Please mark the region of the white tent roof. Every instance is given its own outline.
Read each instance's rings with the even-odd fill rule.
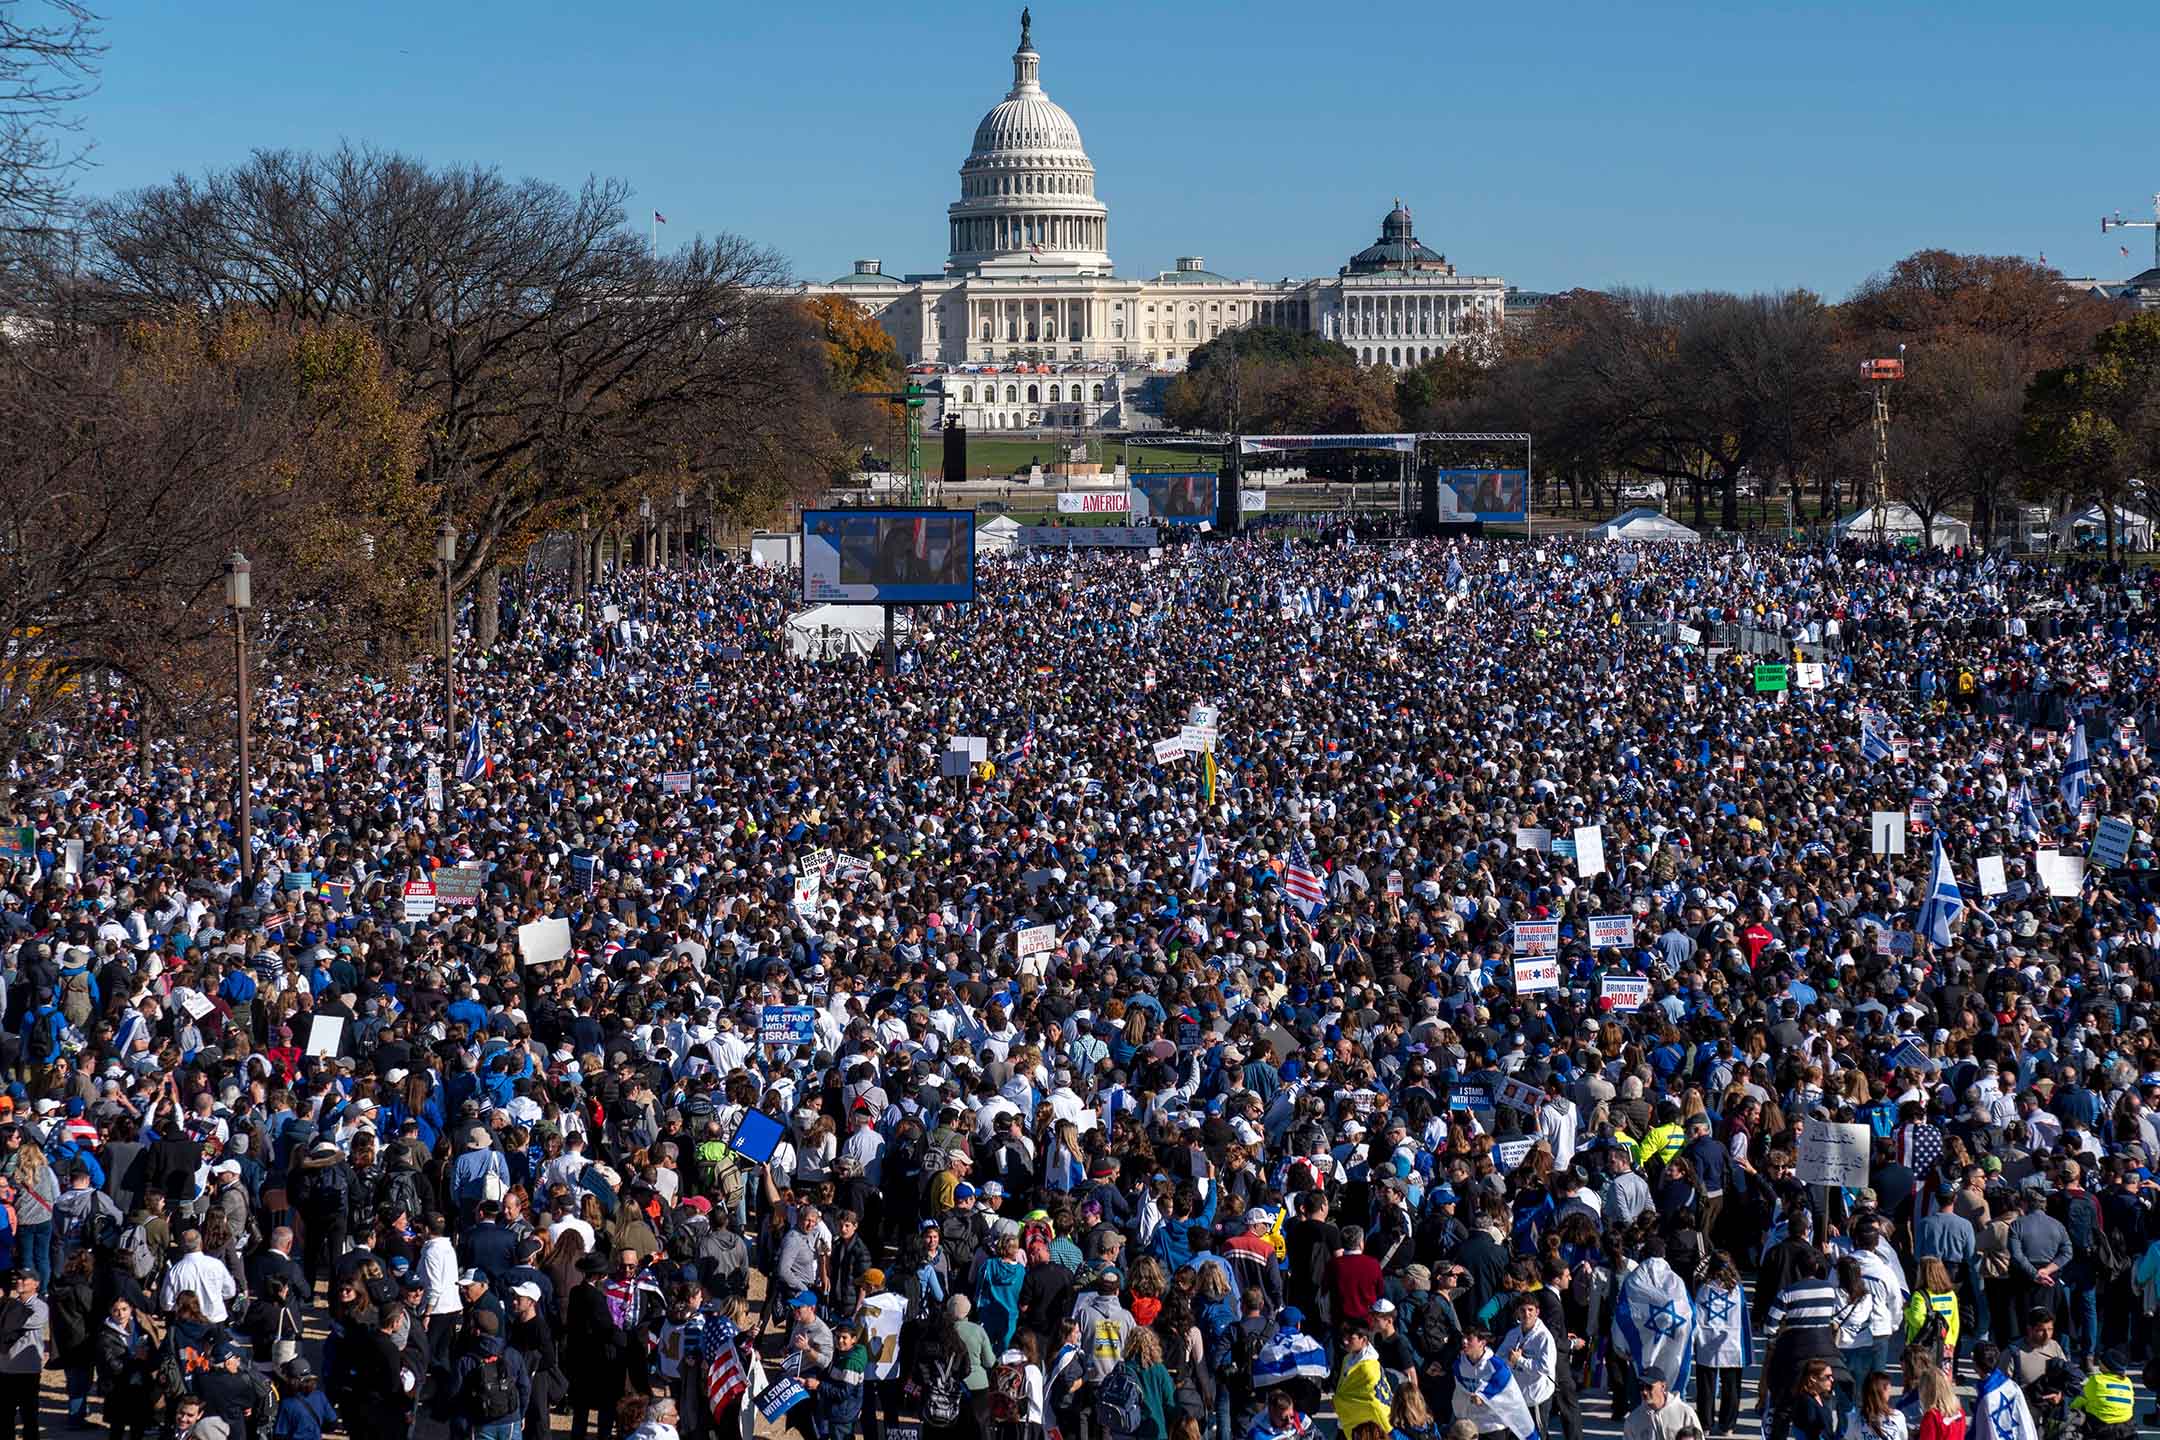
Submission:
[[[1637,508],[1623,512],[1592,531],[1593,538],[1630,541],[1692,543],[1701,541],[1700,534],[1679,521],[1650,508]]]
[[[1892,501],[1884,505],[1884,534],[1893,539],[1921,538],[1927,531],[1918,513],[1910,505]],[[1948,514],[1937,514],[1932,527],[1932,542],[1939,546],[1962,546],[1970,543],[1970,527],[1966,522]],[[1874,511],[1872,506],[1861,508],[1837,522],[1835,529],[1841,535],[1848,533],[1862,537],[1874,534]]]
[[[790,653],[797,658],[824,659],[875,653],[882,645],[884,633],[884,611],[882,607],[827,604],[811,608],[790,618],[785,626]],[[904,609],[895,615],[895,638],[906,638],[912,631],[912,619]]]
[[[1017,534],[1022,527],[1019,522],[1008,515],[1001,515],[978,527],[975,533],[977,554],[1007,553],[1017,546]]]
[[[2154,528],[2153,518],[2118,505],[2114,510],[2117,540],[2128,540],[2135,549],[2150,546]],[[2066,538],[2083,531],[2092,531],[2096,536],[2105,534],[2106,522],[2101,504],[2093,503],[2067,515],[2057,522],[2053,532],[2059,538]]]

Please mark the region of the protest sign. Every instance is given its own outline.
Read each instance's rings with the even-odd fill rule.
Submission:
[[[1872,853],[1878,855],[1902,855],[1906,853],[1907,817],[1904,811],[1872,811],[1871,816],[1871,835]]]
[[[1530,1137],[1518,1137],[1504,1140],[1496,1140],[1492,1149],[1496,1165],[1502,1173],[1512,1172],[1528,1155],[1535,1145],[1535,1139]]]
[[[1213,753],[1218,732],[1211,726],[1188,725],[1181,728],[1179,739],[1188,754]]]
[[[1845,1188],[1864,1186],[1868,1183],[1871,1131],[1867,1125],[1826,1123],[1810,1121],[1801,1134],[1798,1159],[1798,1176],[1803,1183]]]
[[[1784,692],[1788,689],[1789,681],[1788,667],[1783,664],[1759,664],[1754,667],[1753,682],[1755,692],[1759,694]]]
[[[60,868],[64,873],[80,875],[82,871],[84,852],[84,842],[79,839],[72,839],[64,842],[62,846]]]
[[[442,811],[444,804],[444,790],[441,770],[439,765],[431,764],[428,768],[426,778],[425,801],[427,809],[434,812]]]
[[[1999,854],[1979,857],[1976,861],[1976,871],[1982,897],[1991,897],[2005,894],[2008,888],[2006,875],[2005,858]]]
[[[565,917],[546,917],[518,927],[517,933],[518,947],[522,963],[532,965],[552,963],[569,955],[572,949],[569,922]]]
[[[470,868],[462,865],[435,871],[433,882],[437,905],[446,908],[473,908],[476,904],[485,884],[485,873],[477,865]]]
[[[1573,835],[1576,865],[1579,877],[1586,880],[1604,872],[1606,867],[1602,843],[1602,827],[1597,825],[1575,827]]]
[[[1555,920],[1529,922],[1518,922],[1513,926],[1512,946],[1516,954],[1524,956],[1553,955],[1557,953],[1559,923]]]
[[[1493,1094],[1496,1104],[1530,1115],[1536,1114],[1543,1099],[1543,1092],[1536,1087],[1511,1077],[1504,1076],[1499,1079]]]
[[[662,788],[664,793],[675,795],[684,795],[689,793],[692,785],[692,771],[669,771],[662,774]]]
[[[804,1005],[766,1005],[761,1008],[759,1023],[759,1044],[793,1046],[813,1043],[815,1035],[816,1008]]]
[[[436,886],[427,882],[408,882],[403,888],[403,918],[408,923],[417,923],[432,918],[437,907]]]
[[[816,874],[795,876],[793,884],[792,906],[798,914],[815,911],[818,905],[821,888],[821,877]]]
[[[198,1021],[205,1019],[216,1012],[216,1004],[210,997],[201,993],[190,991],[183,1002],[188,1014]]]
[[[1822,663],[1804,662],[1794,666],[1794,678],[1798,689],[1809,691],[1820,690],[1826,687],[1826,668]]]
[[[1043,924],[1022,929],[1015,933],[1015,953],[1017,959],[1025,959],[1037,954],[1047,952],[1056,948],[1056,927],[1052,924]]]
[[[2075,898],[2082,892],[2086,857],[2066,854],[2052,850],[2039,850],[2036,856],[2036,870],[2048,895],[2054,898]]]
[[[1196,704],[1192,706],[1186,723],[1193,726],[1211,730],[1216,729],[1219,723],[1219,706]]]
[[[1549,852],[1552,847],[1552,833],[1548,827],[1516,827],[1514,834],[1514,844],[1517,849]]]
[[[573,882],[581,893],[590,893],[595,889],[598,873],[598,857],[591,854],[573,853],[570,858],[570,865]]]
[[[1649,998],[1651,982],[1646,977],[1609,975],[1602,977],[1600,984],[1600,1000],[1610,1002],[1608,1009],[1617,1012],[1632,1012],[1639,1009]]]
[[[1686,625],[1679,625],[1677,629],[1677,637],[1681,643],[1692,646],[1700,646],[1702,639],[1701,631]]]
[[[1186,753],[1186,742],[1182,734],[1178,736],[1153,742],[1152,749],[1153,757],[1157,763],[1167,763],[1183,758]]]
[[[23,859],[34,857],[37,851],[37,834],[34,827],[26,826],[0,828],[0,857]]]
[[[2117,817],[2109,816],[2099,819],[2089,851],[2089,863],[2106,868],[2120,868],[2126,864],[2135,832],[2130,821]]]
[[[727,1142],[727,1148],[754,1164],[762,1164],[770,1160],[785,1130],[779,1121],[755,1108],[743,1111],[733,1135]]]
[[[1909,1039],[1893,1049],[1887,1058],[1889,1064],[1892,1068],[1915,1069],[1934,1073],[1940,1069],[1939,1063],[1929,1057],[1923,1048]]]
[[[1514,987],[1518,995],[1557,991],[1560,987],[1559,967],[1557,959],[1550,958],[1517,959],[1513,963]]]
[[[1633,915],[1593,916],[1588,921],[1589,943],[1594,950],[1612,947],[1626,948],[1635,945],[1635,921]]]
[[[346,1021],[343,1017],[315,1013],[310,1027],[304,1053],[308,1056],[334,1059],[338,1054]]]
[[[1390,870],[1387,875],[1385,885],[1385,894],[1392,897],[1401,897],[1404,892],[1404,879],[1400,870]]]

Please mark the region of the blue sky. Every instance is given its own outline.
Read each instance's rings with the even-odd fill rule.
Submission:
[[[1368,242],[1396,194],[1413,207],[1420,237],[1464,268],[1534,289],[1627,284],[1667,289],[1808,287],[1838,299],[1871,272],[1922,246],[2046,257],[2069,274],[2121,277],[2151,262],[2150,232],[2101,237],[2104,210],[2147,219],[2160,174],[2133,60],[2160,45],[2160,6],[2122,4],[2062,12],[2029,3],[1789,5],[1678,2],[1355,6],[1049,0],[1033,7],[1045,89],[1074,115],[1095,164],[1120,274],[1152,273],[1191,253],[1230,275],[1326,274]],[[943,215],[977,120],[1008,88],[1019,8],[634,0],[603,7],[546,0],[374,0],[358,5],[229,0],[107,0],[109,54],[102,89],[83,109],[96,160],[82,187],[99,195],[239,160],[256,147],[328,148],[345,139],[574,184],[593,172],[629,179],[639,208],[666,212],[662,243],[720,229],[750,236],[782,253],[799,279],[830,279],[858,256],[881,256],[888,272],[936,270],[944,255]]]

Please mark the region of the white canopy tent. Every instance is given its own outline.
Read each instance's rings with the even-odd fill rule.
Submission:
[[[1016,548],[1018,531],[1022,528],[1018,521],[1008,515],[997,517],[978,527],[975,533],[977,555],[1007,553]]]
[[[2100,504],[2094,503],[2070,513],[2057,522],[2053,531],[2057,543],[2066,546],[2089,540],[2095,544],[2105,544],[2107,530],[2107,519]],[[2114,508],[2114,526],[2117,543],[2127,550],[2146,551],[2154,549],[2155,526],[2153,518],[2119,506]]]
[[[884,636],[884,608],[872,605],[853,606],[828,604],[817,606],[791,617],[785,626],[790,656],[800,659],[823,660],[875,654],[882,645]],[[894,614],[895,640],[906,641],[913,628],[909,613],[903,609]]]
[[[1624,512],[1592,530],[1590,538],[1617,541],[1640,542],[1697,543],[1701,540],[1700,534],[1684,524],[1654,509],[1636,508]]]
[[[1923,524],[1919,513],[1906,503],[1891,501],[1884,506],[1884,535],[1892,542],[1929,541],[1929,527]],[[1934,519],[1930,544],[1936,547],[1968,546],[1971,542],[1970,527],[1966,522],[1948,514],[1938,514]],[[1837,522],[1835,530],[1840,540],[1851,538],[1863,541],[1871,540],[1875,533],[1875,512],[1872,506],[1861,508]]]

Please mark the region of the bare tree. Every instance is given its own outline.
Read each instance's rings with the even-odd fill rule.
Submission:
[[[460,590],[507,556],[504,548],[565,507],[614,505],[626,487],[698,485],[724,472],[744,433],[763,433],[774,421],[769,405],[793,386],[793,360],[770,350],[784,272],[771,252],[727,235],[656,258],[623,218],[628,189],[619,181],[589,180],[578,192],[477,167],[433,169],[405,156],[349,147],[322,157],[263,151],[238,168],[148,189],[95,209],[93,265],[105,299],[127,310],[174,305],[216,312],[242,309],[307,323],[347,316],[374,329],[403,382],[405,402],[431,414],[419,479],[464,531],[456,579]]]
[[[75,0],[0,0],[0,302],[14,308],[26,304],[41,275],[49,275],[68,256],[73,176],[86,161],[87,148],[74,139],[81,122],[71,109],[92,90],[102,54],[97,17]]]

